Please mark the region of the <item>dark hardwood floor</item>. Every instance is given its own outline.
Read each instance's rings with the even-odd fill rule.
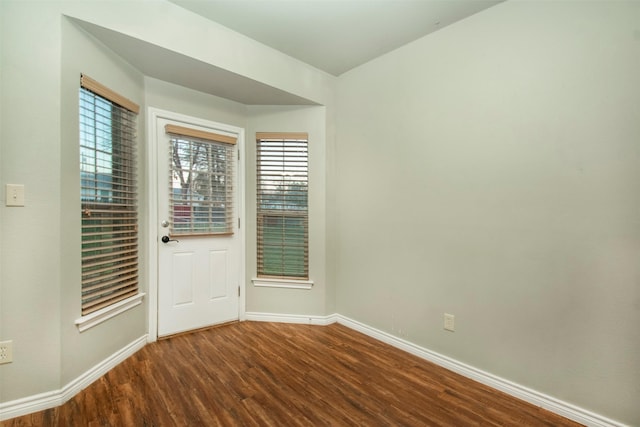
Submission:
[[[147,345],[62,406],[0,423],[4,426],[375,426],[574,426],[578,424],[463,377],[340,325],[320,326],[252,322],[241,322],[179,336]]]

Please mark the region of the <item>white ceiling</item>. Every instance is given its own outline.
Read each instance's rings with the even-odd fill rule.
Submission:
[[[175,4],[188,8],[218,23],[331,74],[338,75],[438,29],[499,3],[504,0],[170,0]],[[78,25],[101,41],[145,75],[248,105],[314,105],[316,102],[200,61],[127,35],[84,21],[73,19]]]
[[[300,60],[336,76],[430,33],[494,5],[505,0],[170,0],[175,4]]]
[[[200,61],[181,54],[88,22],[72,19],[81,27],[101,41],[142,73],[147,76],[248,105],[309,105],[315,103],[309,100]]]

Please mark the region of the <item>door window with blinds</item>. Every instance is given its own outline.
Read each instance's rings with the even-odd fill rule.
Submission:
[[[236,166],[236,138],[230,136],[173,125],[166,125],[165,129],[170,138],[169,150],[170,166],[169,199],[170,233],[175,236],[204,235],[232,235],[234,228],[234,178]]]
[[[79,137],[82,233],[82,316],[89,314],[138,294],[138,239],[136,119],[139,109],[137,105],[90,78],[82,74],[79,97]]]
[[[257,272],[259,277],[268,278],[280,278],[305,280],[309,277],[308,268],[308,135],[304,133],[257,133]]]

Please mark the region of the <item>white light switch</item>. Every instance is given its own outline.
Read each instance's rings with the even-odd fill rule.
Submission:
[[[24,206],[25,201],[24,185],[16,184],[6,184],[6,206]]]

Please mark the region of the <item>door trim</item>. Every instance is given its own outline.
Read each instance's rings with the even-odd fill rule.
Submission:
[[[240,219],[241,226],[238,231],[240,243],[240,268],[239,277],[240,295],[238,307],[238,317],[240,321],[246,320],[245,278],[246,274],[246,244],[244,235],[246,210],[245,203],[245,181],[244,177],[246,152],[245,151],[245,132],[243,128],[194,117],[153,107],[148,107],[146,128],[147,132],[147,153],[146,157],[147,177],[147,206],[145,230],[147,236],[146,251],[145,257],[148,261],[146,270],[148,287],[148,341],[152,342],[158,340],[158,259],[159,237],[157,232],[158,216],[158,167],[158,144],[157,123],[158,119],[164,119],[209,127],[237,134],[237,147],[240,157],[237,165],[238,208],[237,213]]]

